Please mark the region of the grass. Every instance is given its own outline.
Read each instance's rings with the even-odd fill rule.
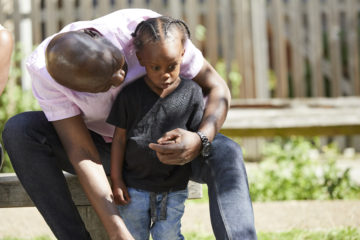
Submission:
[[[258,233],[258,240],[360,240],[360,229],[356,228],[352,228],[348,227],[349,228],[344,228],[331,230],[327,231],[318,231],[298,230],[294,230],[286,232],[274,233]]]
[[[346,227],[348,228],[343,228],[324,231],[295,230],[284,232],[275,233],[273,232],[258,232],[258,240],[360,240],[360,229],[356,228]],[[185,239],[190,240],[215,240],[215,237],[210,234],[208,235],[201,234],[194,232],[187,232],[189,233],[184,233]],[[45,236],[40,236],[40,237],[29,239],[24,239],[12,237],[6,237],[0,240],[50,240],[50,238]]]
[[[360,229],[356,228],[352,228],[344,228],[324,231],[295,230],[284,232],[275,233],[273,232],[258,232],[258,240],[360,240]],[[205,235],[200,235],[196,233],[192,232],[193,233],[185,233],[185,239],[190,240],[215,240],[215,237],[211,235],[203,236]]]

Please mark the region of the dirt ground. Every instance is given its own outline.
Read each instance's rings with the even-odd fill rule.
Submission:
[[[337,200],[333,201],[296,201],[274,202],[261,203],[257,202],[253,203],[256,230],[264,232],[270,231],[272,232],[287,231],[293,229],[301,229],[314,230],[331,229],[350,226],[360,228],[360,200]],[[45,235],[51,236],[55,238],[41,216],[35,208],[15,208],[4,209],[0,208],[0,240],[7,236],[23,238],[30,238]],[[205,234],[212,234],[211,224],[209,214],[209,207],[207,203],[197,203],[187,202],[185,212],[182,223],[182,232],[199,232]],[[345,165],[342,167],[352,167],[351,176],[360,183],[360,161],[340,161]],[[248,171],[251,166],[247,165]]]
[[[288,201],[284,202],[254,203],[255,224],[257,231],[285,231],[293,229],[307,229],[311,230],[330,229],[347,226],[360,227],[360,201]],[[40,215],[35,208],[19,208],[15,209],[0,209],[0,239],[9,236],[27,238],[44,235],[53,236],[51,232]],[[209,215],[208,204],[197,204],[191,203],[186,205],[185,214],[183,218],[183,232],[195,231],[210,235],[212,232]]]

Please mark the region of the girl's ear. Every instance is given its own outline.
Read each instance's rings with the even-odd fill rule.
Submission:
[[[140,65],[143,66],[144,66],[141,56],[142,55],[138,52],[140,51],[136,51],[136,55]]]
[[[181,55],[181,57],[183,57],[185,53],[185,49],[184,47]]]

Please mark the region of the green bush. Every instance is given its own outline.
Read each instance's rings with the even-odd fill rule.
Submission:
[[[329,199],[339,199],[360,198],[360,187],[354,183],[349,174],[349,169],[342,170],[337,167],[336,162],[338,155],[336,148],[330,145],[326,147],[322,148],[322,153],[323,159],[318,159],[311,157],[311,153],[320,148],[317,142],[308,141],[303,138],[298,137],[296,138],[284,139],[278,138],[273,142],[266,145],[264,151],[264,159],[256,170],[249,172],[249,177],[250,193],[253,201],[290,200]]]
[[[20,64],[20,60],[24,57],[21,53],[21,47],[17,46],[12,57],[12,65],[10,70],[9,79],[8,83],[3,93],[0,98],[0,132],[2,132],[5,124],[8,119],[13,116],[17,114],[25,111],[36,110],[40,109],[35,98],[33,96],[31,90],[23,91],[21,87],[20,79],[21,73]],[[0,172],[13,172],[13,170],[8,157],[5,152],[5,160]],[[2,137],[1,142],[2,144]]]

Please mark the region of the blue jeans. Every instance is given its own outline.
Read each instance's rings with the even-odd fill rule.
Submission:
[[[48,122],[44,114],[40,112],[24,112],[13,117],[6,123],[3,133],[4,146],[8,153],[15,171],[21,183],[53,232],[58,239],[72,239],[76,240],[91,239],[71,198],[62,170],[72,173],[74,172],[55,130],[50,122]],[[210,157],[206,159],[199,158],[192,160],[192,180],[208,184],[211,222],[216,238],[221,240],[232,239],[251,240],[256,238],[252,205],[249,193],[248,183],[240,146],[225,136],[218,134],[213,141],[213,149]],[[110,144],[104,142],[103,138],[96,133],[90,132],[101,158],[105,171],[109,174],[110,164]]]
[[[183,240],[184,238],[180,231],[181,227],[181,218],[183,215],[185,206],[184,203],[188,196],[187,189],[168,193],[166,211],[166,220],[161,220],[159,219],[152,223],[151,224],[150,205],[150,192],[145,191],[132,188],[128,188],[129,194],[131,198],[131,202],[127,205],[121,206],[118,207],[121,215],[129,231],[136,240],[148,240],[150,232],[153,240]],[[161,193],[156,195],[156,206],[157,218],[160,214],[161,201],[163,200],[163,196]]]

